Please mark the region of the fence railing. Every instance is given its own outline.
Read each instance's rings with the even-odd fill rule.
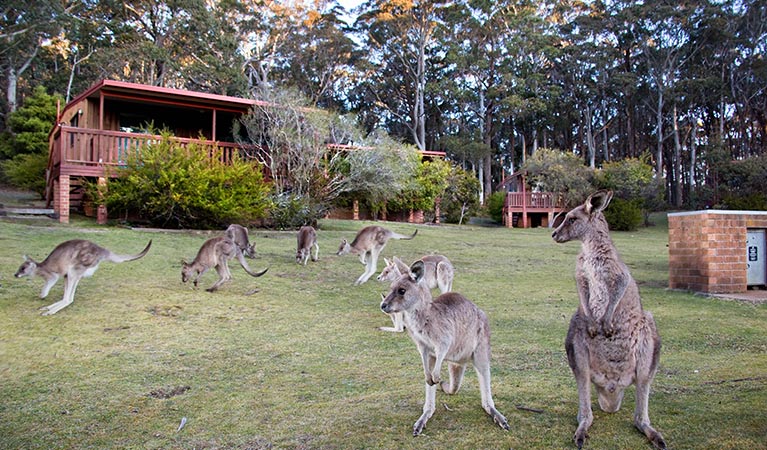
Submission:
[[[163,140],[163,136],[124,132],[77,128],[68,126],[61,126],[54,137],[53,150],[51,161],[52,165],[65,164],[71,166],[77,166],[92,167],[96,166],[113,167],[121,167],[126,165],[131,156],[135,156],[141,147]],[[232,162],[233,155],[241,150],[242,146],[236,143],[172,137],[170,139],[184,146],[196,144],[203,150],[213,156],[212,148],[219,148],[222,152],[214,154],[223,163]]]
[[[562,196],[560,194],[551,192],[508,192],[506,196],[504,208],[510,209],[520,209],[524,208],[533,209],[543,209],[564,208],[565,206]]]

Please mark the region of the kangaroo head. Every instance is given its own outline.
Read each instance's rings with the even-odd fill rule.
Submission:
[[[337,256],[341,256],[349,253],[351,249],[350,245],[346,239],[342,239],[341,243],[337,252]]]
[[[583,238],[596,229],[607,229],[607,225],[602,212],[608,205],[613,195],[612,191],[606,190],[600,190],[589,196],[583,204],[568,212],[561,224],[552,232],[552,237],[556,242],[561,243],[567,242],[573,240],[583,240]]]
[[[395,262],[384,257],[384,259],[386,266],[382,271],[377,278],[378,281],[394,281],[399,278],[401,274]]]
[[[31,259],[24,255],[24,261],[14,275],[17,278],[25,277],[26,276],[30,276],[34,274],[37,267],[37,263]]]
[[[195,265],[186,263],[188,262],[182,260],[182,273],[181,271],[182,278],[182,282],[185,283],[194,276],[196,276],[199,271],[195,269]]]
[[[389,294],[382,300],[381,307],[382,311],[389,314],[405,311],[410,309],[418,303],[430,298],[430,293],[428,289],[422,281],[425,273],[425,269],[423,261],[418,260],[412,265],[408,273],[402,275],[396,280],[392,282]]]
[[[252,243],[247,246],[243,252],[244,254],[245,255],[251,258],[255,258],[256,256],[256,252],[255,243]]]

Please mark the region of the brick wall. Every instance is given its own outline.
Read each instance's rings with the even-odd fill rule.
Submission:
[[[669,224],[669,287],[673,289],[683,289],[697,292],[718,293],[733,293],[747,291],[746,241],[748,228],[767,228],[767,212],[759,211],[738,211],[706,210],[700,211],[668,214]]]

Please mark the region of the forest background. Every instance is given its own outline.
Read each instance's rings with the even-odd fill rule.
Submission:
[[[0,78],[5,94],[0,101],[0,158],[6,160],[31,151],[35,143],[24,142],[25,127],[51,128],[46,124],[10,120],[37,88],[60,96],[64,102],[102,78],[251,98],[263,98],[276,89],[296,89],[316,107],[354,116],[366,133],[382,131],[421,150],[440,150],[479,179],[482,198],[487,198],[504,178],[545,147],[576,156],[585,167],[598,168],[610,162],[640,159],[652,167],[666,206],[696,208],[767,209],[767,196],[762,187],[767,177],[767,60],[767,7],[759,0],[606,2],[556,1],[449,1],[368,0],[348,11],[337,1],[153,0],[117,1],[64,0],[41,2],[31,1],[3,2],[0,19]]]

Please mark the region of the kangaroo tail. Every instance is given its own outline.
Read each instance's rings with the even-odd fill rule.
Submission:
[[[244,257],[242,252],[235,245],[236,256],[240,264],[245,271],[250,275],[254,277],[259,277],[263,275],[268,271],[269,267],[260,272],[253,272],[249,267]]]
[[[141,258],[147,254],[152,244],[152,240],[150,240],[145,248],[139,254],[133,255],[118,255],[110,252],[108,259],[113,262],[118,263],[130,261],[135,260]]]
[[[409,236],[400,234],[398,233],[393,233],[392,236],[393,238],[398,239],[408,240],[412,239],[417,235],[418,229],[416,229],[413,234]]]

